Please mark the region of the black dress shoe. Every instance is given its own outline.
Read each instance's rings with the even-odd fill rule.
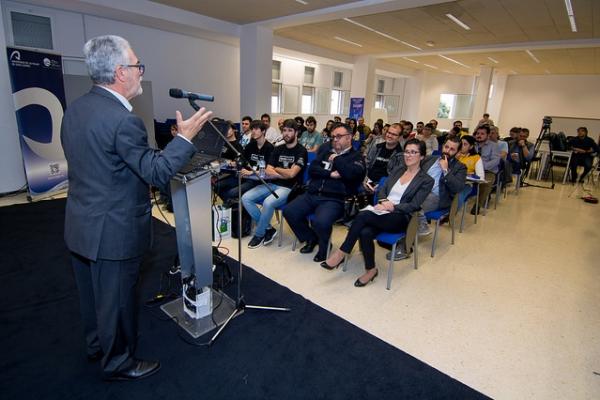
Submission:
[[[368,281],[364,283],[360,281],[360,278],[355,281],[354,286],[357,287],[363,287],[367,285],[368,283],[373,281],[378,275],[378,270],[376,270],[376,272],[372,278]]]
[[[317,241],[312,241],[310,240],[305,243],[305,245],[300,249],[300,253],[304,254],[308,254],[313,252],[318,243]]]
[[[160,363],[157,361],[135,360],[132,366],[128,368],[114,373],[106,378],[106,380],[111,381],[128,381],[141,379],[152,375],[157,372],[160,368]]]
[[[102,358],[104,354],[102,350],[99,350],[95,352],[96,353],[86,355],[89,362],[94,362],[98,361]]]
[[[326,260],[327,256],[325,255],[320,255],[320,254],[318,251],[317,254],[313,257],[313,261],[316,262],[322,262]]]
[[[337,268],[344,262],[345,258],[345,256],[338,264],[334,266],[330,266],[326,261],[321,262],[320,266],[328,270],[332,270]]]

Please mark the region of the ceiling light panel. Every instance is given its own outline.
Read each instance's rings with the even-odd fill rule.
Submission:
[[[452,14],[449,13],[445,15],[447,17],[455,23],[461,27],[466,30],[471,30],[471,28],[465,23]]]
[[[335,36],[334,39],[335,39],[342,42],[353,45],[359,47],[363,47],[363,45],[349,40],[343,38],[338,36]]]
[[[369,31],[379,35],[386,38],[402,44],[420,51],[423,49],[404,41],[386,33],[379,31],[366,25],[360,23],[349,18],[343,18],[343,20],[350,23]]]
[[[535,62],[539,64],[540,63],[541,63],[539,59],[529,50],[525,50],[525,51]]]

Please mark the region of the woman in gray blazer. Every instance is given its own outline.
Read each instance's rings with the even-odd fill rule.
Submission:
[[[338,267],[352,250],[356,242],[360,241],[366,272],[357,279],[354,284],[357,287],[362,287],[374,280],[379,273],[375,267],[374,252],[374,239],[381,232],[399,233],[407,228],[411,213],[420,209],[421,205],[432,189],[434,181],[426,172],[420,169],[420,163],[426,154],[426,144],[414,138],[405,143],[404,158],[405,166],[394,171],[388,178],[379,191],[379,203],[371,210],[364,210],[357,215],[343,243],[338,250],[334,251],[321,265],[325,269],[331,270]]]

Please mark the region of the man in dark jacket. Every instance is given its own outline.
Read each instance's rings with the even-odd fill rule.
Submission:
[[[202,109],[185,121],[177,110],[177,123],[178,133],[162,152],[149,147],[143,121],[133,113],[129,101],[142,93],[141,80],[145,69],[125,39],[112,35],[92,38],[84,46],[85,61],[94,85],[89,92],[76,100],[66,109],[61,128],[61,140],[69,168],[69,188],[65,219],[65,241],[69,251],[79,294],[88,358],[92,361],[102,358],[101,364],[105,380],[135,380],[155,373],[161,365],[155,361],[138,360],[134,357],[137,339],[135,289],[142,257],[149,248],[151,240],[151,207],[149,193],[150,184],[165,188],[171,179],[190,159],[196,150],[191,142],[211,114]]]
[[[594,141],[594,140],[587,136],[588,135],[588,131],[587,127],[581,127],[577,129],[577,137],[571,139],[569,142],[572,152],[571,160],[569,165],[571,176],[571,183],[577,183],[577,167],[581,165],[585,168],[579,178],[579,182],[581,183],[592,168],[593,157],[592,153],[599,151],[598,147]]]
[[[327,143],[320,147],[316,157],[309,167],[309,182],[307,192],[299,196],[286,206],[283,215],[299,240],[306,243],[299,251],[304,254],[311,253],[318,243],[320,249],[313,260],[320,263],[326,259],[328,242],[331,234],[333,223],[343,215],[345,197],[355,194],[365,175],[366,168],[365,163],[360,152],[353,149],[352,144],[352,130],[348,125],[336,124],[332,130],[332,142]],[[310,227],[307,217],[314,213],[316,217]]]
[[[466,183],[466,177],[467,173],[466,166],[455,158],[460,146],[460,139],[457,135],[453,137],[449,137],[443,145],[441,156],[430,156],[421,162],[421,168],[425,171],[433,178],[435,182],[431,192],[422,205],[422,213],[420,214],[419,235],[426,235],[431,233],[426,220],[424,213],[440,209],[445,209],[449,208],[455,195],[459,193],[463,190]]]

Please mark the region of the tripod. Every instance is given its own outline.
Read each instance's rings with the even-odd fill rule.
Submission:
[[[540,148],[542,144],[545,140],[548,142],[549,150],[547,157],[547,161],[548,159],[551,181],[551,186],[546,186],[538,185],[523,181],[524,186],[534,187],[546,189],[554,189],[555,185],[553,166],[552,142],[549,140],[550,134],[550,124],[545,117],[543,121],[543,124],[537,139],[534,147],[532,161],[537,157]],[[522,176],[527,177],[530,171],[531,166],[532,162],[529,162],[526,167],[524,172]],[[544,162],[544,166],[546,165]],[[541,159],[540,162],[541,165]]]
[[[246,304],[244,298],[242,291],[242,279],[243,271],[241,234],[242,232],[242,211],[241,204],[238,204],[238,239],[238,281],[235,307],[223,324],[219,328],[215,334],[208,340],[208,346],[212,345],[217,338],[233,318],[243,313],[245,309],[253,309],[289,312],[290,308],[266,306],[252,305]],[[241,202],[242,195],[241,191],[242,175],[240,173],[243,165],[248,165],[248,160],[232,145],[229,142],[221,132],[214,126],[213,122],[209,120],[208,122],[225,141],[226,145],[233,151],[236,156],[236,166],[238,181],[238,202]],[[276,198],[280,198],[255,170],[251,169],[253,174],[270,192]],[[194,110],[198,111],[200,107],[190,97],[189,102]]]

